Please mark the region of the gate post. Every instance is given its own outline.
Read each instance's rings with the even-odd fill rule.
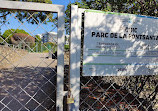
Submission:
[[[56,105],[57,111],[63,111],[63,104],[64,88],[64,45],[65,41],[64,43],[65,39],[65,16],[64,18],[65,14],[65,7],[63,6],[58,12],[58,30],[57,39],[58,37],[57,42],[58,42],[57,51],[57,59],[58,59],[57,63],[58,61],[57,66],[57,95],[56,100],[57,104]]]
[[[74,104],[71,104],[70,107],[70,111],[79,111],[79,106],[80,98],[79,100],[80,94],[80,65],[81,49],[81,13],[79,13],[79,10],[77,5],[71,5],[71,27],[70,38],[71,36],[70,43],[70,86],[71,94],[73,95],[74,99]]]

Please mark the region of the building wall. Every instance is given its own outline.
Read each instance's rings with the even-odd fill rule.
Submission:
[[[57,33],[55,32],[47,32],[49,33],[37,34],[40,36],[43,43],[50,42],[57,43]],[[69,45],[69,35],[66,35],[65,38],[65,45]]]

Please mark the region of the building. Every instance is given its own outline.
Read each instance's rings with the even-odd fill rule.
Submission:
[[[48,33],[38,34],[37,34],[41,39],[43,43],[49,42],[56,43],[57,43],[57,33],[55,32],[46,32]],[[65,38],[65,45],[69,45],[69,35],[66,35]]]

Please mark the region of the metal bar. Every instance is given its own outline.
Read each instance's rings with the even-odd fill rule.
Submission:
[[[41,3],[27,2],[12,1],[0,1],[0,4],[4,4],[2,5],[0,5],[0,8],[3,9],[19,10],[23,10],[38,11],[44,11],[55,12],[59,12],[65,7],[62,5],[57,5],[51,4]]]
[[[57,111],[62,111],[63,109],[63,104],[64,88],[64,49],[65,33],[65,17],[64,19],[65,13],[65,8],[63,7],[60,11],[59,13],[58,11],[58,31],[57,38],[58,36],[57,43],[58,41],[57,52],[57,59],[58,59],[57,64],[58,68],[57,66],[57,96],[56,101],[57,107]]]
[[[42,43],[41,41],[41,51],[39,52],[43,52],[43,48]]]
[[[79,102],[80,98],[79,100],[80,95],[79,97],[80,89],[80,63],[81,47],[81,15],[82,13],[78,11],[78,6],[76,5],[71,5],[71,30],[70,34],[71,38],[70,47],[70,82],[71,94],[73,95],[75,102],[75,103],[70,105],[70,111],[78,111],[79,109]]]
[[[38,52],[38,42],[36,42],[36,52]]]

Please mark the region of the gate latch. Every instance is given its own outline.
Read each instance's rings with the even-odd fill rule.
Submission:
[[[74,99],[72,94],[71,96],[71,91],[69,91],[67,97],[67,104],[73,104],[74,103]]]

